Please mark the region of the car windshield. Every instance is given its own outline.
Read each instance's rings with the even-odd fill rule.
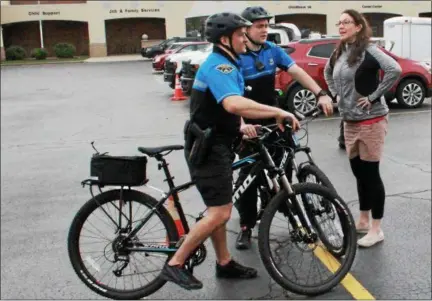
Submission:
[[[166,40],[162,42],[155,46],[164,46],[171,40]]]
[[[281,37],[279,33],[269,33],[267,39],[267,41],[269,41],[279,45],[280,43],[281,45]]]
[[[209,44],[197,44],[196,47],[197,47],[196,49],[200,51],[207,51],[205,50],[209,49]]]
[[[174,50],[179,48],[184,45],[182,44],[177,44],[175,43],[171,45],[166,49],[169,50]]]
[[[202,48],[198,48],[199,51],[206,52],[211,51],[212,47],[213,49],[213,44],[212,43],[208,44],[199,45],[203,47]]]

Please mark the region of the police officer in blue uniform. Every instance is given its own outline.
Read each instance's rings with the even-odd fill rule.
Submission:
[[[242,13],[242,17],[253,23],[247,30],[247,36],[249,41],[247,45],[248,49],[245,54],[240,55],[241,60],[240,63],[245,81],[245,85],[251,87],[251,91],[247,93],[247,97],[260,103],[272,106],[276,106],[275,87],[275,75],[277,67],[288,72],[291,76],[305,87],[317,95],[318,103],[323,109],[325,115],[331,115],[333,110],[331,98],[315,82],[303,69],[296,65],[294,61],[283,49],[271,42],[267,41],[269,21],[273,17],[262,7],[256,6],[246,8]],[[236,249],[248,249],[250,246],[252,230],[256,224],[257,216],[257,183],[252,183],[239,200],[237,206],[240,216],[240,226],[241,230],[237,238],[236,245]],[[245,118],[242,122],[242,130],[249,135],[255,135],[257,126],[275,123],[270,119],[252,120]],[[237,185],[243,182],[249,171],[248,166],[240,171]],[[239,154],[240,158],[250,155],[251,151],[247,149],[243,149]],[[291,182],[292,174],[292,170],[287,170],[286,175]],[[280,156],[276,151],[273,156],[277,163]]]
[[[233,149],[233,143],[240,133],[241,116],[252,119],[275,118],[282,128],[285,119],[290,119],[295,129],[299,128],[299,123],[293,115],[278,108],[260,104],[244,97],[244,83],[238,60],[238,54],[246,52],[246,27],[252,24],[237,14],[227,13],[221,13],[210,16],[206,21],[205,36],[208,41],[215,44],[213,51],[199,68],[193,85],[191,97],[191,116],[185,127],[185,155],[192,178],[208,209],[206,216],[194,225],[175,254],[164,267],[161,274],[162,279],[173,282],[186,289],[202,289],[202,283],[191,274],[184,266],[185,261],[197,246],[211,236],[217,259],[216,266],[216,276],[226,278],[253,278],[257,276],[257,270],[242,265],[233,260],[227,248],[226,231],[226,222],[230,219],[232,208],[232,171],[231,166],[235,156]]]

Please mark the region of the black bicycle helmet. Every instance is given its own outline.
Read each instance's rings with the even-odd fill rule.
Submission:
[[[231,36],[232,33],[239,28],[244,27],[248,27],[253,24],[247,20],[236,14],[227,12],[224,12],[211,15],[207,18],[205,28],[205,36],[207,40],[212,43],[219,43],[220,37],[224,36]]]
[[[214,14],[207,18],[205,26],[205,36],[207,41],[211,43],[218,44],[226,49],[226,46],[220,44],[220,39],[223,35],[229,37],[230,45],[227,49],[234,55],[237,57],[237,55],[232,47],[232,33],[239,28],[252,26],[251,22],[243,18],[237,14],[226,12]]]
[[[253,23],[254,21],[263,20],[269,20],[273,18],[273,16],[268,13],[263,7],[257,6],[253,6],[255,7],[248,7],[242,12],[241,16],[249,21]],[[255,41],[248,35],[247,34],[248,39],[254,44],[258,46],[260,46],[264,43],[259,43]]]
[[[273,16],[268,13],[263,7],[257,6],[253,6],[255,7],[248,7],[242,12],[241,16],[247,20],[253,23],[255,21],[264,19],[269,20],[273,18]]]

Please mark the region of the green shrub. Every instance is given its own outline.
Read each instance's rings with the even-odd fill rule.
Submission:
[[[22,60],[27,57],[27,56],[26,52],[24,48],[20,46],[9,46],[11,47],[7,48],[5,53],[7,61],[8,60]]]
[[[36,59],[38,60],[42,60],[46,59],[48,54],[47,50],[46,50],[42,48],[35,48],[31,53],[31,57]]]
[[[54,52],[57,58],[73,58],[76,52],[76,50],[75,46],[69,43],[59,43],[54,46]]]

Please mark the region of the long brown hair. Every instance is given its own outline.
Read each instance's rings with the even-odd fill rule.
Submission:
[[[347,9],[341,13],[350,15],[353,19],[356,26],[361,25],[363,26],[356,36],[355,42],[352,45],[353,49],[350,54],[347,61],[349,66],[353,66],[361,58],[362,54],[368,45],[372,35],[372,31],[367,21],[363,15],[357,11],[353,9]],[[335,63],[345,49],[346,43],[341,40],[338,44],[335,50],[330,59],[331,66],[334,66]]]

